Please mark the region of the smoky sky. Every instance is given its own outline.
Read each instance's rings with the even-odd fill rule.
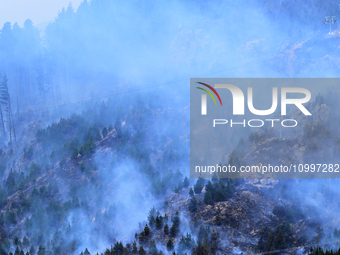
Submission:
[[[4,24],[5,22],[9,22],[13,23],[17,22],[21,27],[26,19],[31,19],[35,25],[39,25],[40,23],[53,21],[56,16],[60,10],[64,7],[66,8],[70,3],[76,9],[82,1],[80,0],[34,0],[30,1],[26,0],[12,0],[14,1],[0,0],[0,24]]]

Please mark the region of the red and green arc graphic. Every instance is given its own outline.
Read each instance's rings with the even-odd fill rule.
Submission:
[[[220,97],[219,95],[213,87],[207,84],[200,82],[196,82],[198,83],[205,86],[210,89],[210,90],[214,92],[214,93],[218,98],[220,102],[220,103],[222,107],[222,102]],[[204,91],[208,94],[210,95],[213,100],[215,104],[216,105],[217,105],[216,101],[213,95],[212,94],[212,93],[205,89],[200,87],[196,87],[199,89]]]

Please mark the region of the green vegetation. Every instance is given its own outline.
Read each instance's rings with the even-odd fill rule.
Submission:
[[[194,195],[189,201],[188,206],[188,210],[191,212],[195,212],[197,209],[197,201]]]
[[[169,239],[166,245],[168,251],[170,251],[174,249],[174,245],[172,240],[170,239]]]
[[[320,247],[315,247],[317,248],[311,248],[308,254],[309,255],[340,255],[340,247],[339,249],[334,251],[332,250],[327,250],[327,249],[325,250]]]
[[[198,234],[198,237],[197,244],[193,249],[191,254],[195,255],[206,254],[215,254],[218,249],[220,246],[219,236],[215,229],[211,231],[210,227],[208,227],[200,226]]]
[[[224,201],[232,196],[234,192],[235,188],[235,181],[232,179],[228,179],[227,184],[226,184],[221,180],[212,184],[211,180],[206,184],[205,188],[206,192],[204,196],[204,202],[211,205],[215,202]]]
[[[283,225],[278,225],[275,229],[271,229],[266,227],[263,227],[260,233],[260,237],[258,243],[255,250],[258,252],[269,252],[271,251],[285,249],[285,247],[292,247],[293,243],[297,241],[300,245],[303,241],[301,240],[294,240],[292,236],[293,231],[292,228],[291,224],[287,223]]]
[[[198,179],[195,185],[194,186],[194,191],[196,194],[200,194],[201,193],[204,186],[204,179],[200,179],[202,178]]]

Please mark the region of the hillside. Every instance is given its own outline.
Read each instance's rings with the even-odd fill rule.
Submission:
[[[154,120],[176,116],[177,111],[153,108],[148,105],[133,107],[116,118],[107,119],[103,122],[95,122],[97,114],[106,109],[107,116],[117,116],[117,110],[108,102],[44,127],[39,120],[29,125],[29,132],[23,132],[21,142],[13,145],[13,149],[2,152],[3,176],[1,195],[2,249],[15,251],[16,247],[30,253],[59,254],[79,253],[86,248],[92,252],[104,252],[105,248],[113,245],[111,250],[107,250],[104,254],[120,254],[116,249],[131,255],[138,247],[138,252],[152,254],[169,253],[174,247],[177,253],[207,254],[211,252],[215,254],[238,253],[251,254],[256,251],[261,252],[284,249],[289,252],[306,250],[320,242],[324,243],[333,242],[339,238],[336,231],[339,223],[334,212],[338,206],[334,201],[338,180],[278,179],[219,179],[217,175],[210,180],[190,180],[182,174],[186,171],[172,170],[169,166],[178,164],[181,158],[186,157],[186,134],[168,133],[156,139],[150,126],[134,130],[134,123],[143,119],[144,113],[152,113]],[[328,141],[337,141],[339,134],[334,121],[335,115],[327,109],[339,103],[320,95],[308,106],[313,114],[313,121],[298,119],[303,124],[296,133],[283,133],[285,138],[280,138],[280,129],[265,130],[260,129],[241,139],[229,158],[229,162],[254,164],[279,162],[284,163],[306,163],[311,159],[326,160],[339,152],[336,146],[329,146]],[[314,232],[322,225],[322,233]],[[24,148],[21,154],[15,146]],[[306,190],[306,186],[316,188]]]

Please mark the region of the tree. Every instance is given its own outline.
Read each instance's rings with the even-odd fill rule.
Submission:
[[[213,200],[211,193],[210,189],[209,191],[208,189],[207,191],[204,195],[204,202],[209,205],[212,205],[214,201]]]
[[[156,216],[156,221],[155,219],[156,227],[157,229],[161,229],[163,226],[163,218],[160,214],[160,216]]]
[[[123,254],[124,248],[123,244],[121,243],[123,242],[119,242],[117,241],[114,246],[113,249],[114,254]],[[111,251],[112,253],[112,248]]]
[[[213,176],[212,177],[212,182],[214,183],[218,181],[218,177],[217,172],[214,172]],[[220,162],[219,166],[222,168],[222,164]]]
[[[15,141],[16,139],[13,117],[11,107],[10,99],[10,95],[8,91],[8,84],[7,86],[8,80],[6,74],[3,77],[2,81],[0,83],[0,104],[6,105],[5,106],[5,110],[7,117],[7,124],[9,133],[10,143],[12,147],[12,136],[13,134]],[[2,111],[0,111],[0,118],[2,115]]]
[[[12,169],[11,167],[11,169],[6,180],[5,186],[6,184],[7,188],[7,194],[12,194],[15,190],[15,173]],[[6,199],[7,201],[7,197],[6,195]]]
[[[317,244],[318,245],[319,245],[321,240],[323,236],[323,229],[319,224],[316,228],[315,233],[316,233],[315,240]]]
[[[194,196],[194,192],[192,188],[190,188],[189,193],[189,194],[192,198]]]
[[[215,218],[215,221],[216,225],[220,226],[221,224],[222,226],[222,221],[220,216],[218,214]]]
[[[116,129],[117,138],[121,138],[122,136],[122,127],[121,129],[122,125],[122,121],[121,123],[120,119],[117,119],[114,125],[115,131]]]
[[[259,140],[259,136],[257,132],[252,132],[250,133],[248,138],[250,142],[257,142]]]
[[[195,212],[197,209],[197,201],[194,195],[190,200],[188,206],[189,211],[191,212]]]
[[[32,159],[33,155],[33,148],[31,145],[28,150],[24,150],[24,158],[29,160]]]
[[[66,163],[66,159],[64,155],[59,162],[59,166],[62,168],[65,164]]]
[[[146,223],[146,225],[144,229],[140,234],[138,238],[139,240],[139,242],[143,243],[147,241],[149,237],[150,233],[150,229]]]
[[[132,253],[135,254],[137,253],[137,244],[135,240],[133,243]]]
[[[40,245],[37,253],[37,255],[45,255],[46,251],[45,253],[45,247],[41,246]]]
[[[211,234],[211,230],[209,226],[205,227],[202,225],[201,225],[198,232],[197,236],[198,242],[204,243],[208,243],[209,241],[209,237]]]
[[[183,181],[183,187],[186,188],[190,185],[190,182],[188,178],[186,176]]]
[[[209,247],[209,244],[207,243],[203,243],[199,241],[196,247],[194,247],[192,251],[192,255],[211,254]]]
[[[106,137],[108,133],[108,131],[106,127],[104,127],[102,131],[103,138],[107,138]]]
[[[276,235],[274,240],[275,248],[276,249],[285,249],[285,238],[281,230],[281,228],[279,225],[276,229]]]
[[[177,225],[175,224],[174,223],[170,229],[170,235],[173,237],[175,237],[177,234],[179,230]]]
[[[275,205],[273,209],[273,214],[277,216],[278,217],[282,217],[280,218],[286,217],[286,211],[284,206],[280,205]]]
[[[96,148],[96,145],[92,137],[88,140],[88,141],[81,145],[79,152],[82,155],[87,155],[87,156],[91,155],[95,152]]]
[[[144,250],[143,246],[140,246],[138,252],[139,255],[146,255],[146,251]]]
[[[148,216],[148,221],[150,226],[153,227],[155,223],[156,214],[156,210],[154,206],[150,209]]]
[[[34,246],[32,245],[30,248],[29,253],[32,255],[34,255],[36,251]]]
[[[25,236],[24,235],[23,241],[23,245],[24,247],[28,247],[30,243],[28,238]]]
[[[167,223],[164,227],[164,234],[168,235],[169,233],[169,227]]]
[[[219,249],[221,244],[219,240],[219,235],[215,229],[213,229],[211,236],[211,248],[210,248],[213,254],[215,254],[218,249]]]
[[[7,210],[6,215],[6,220],[7,224],[16,224],[17,220],[16,219],[16,215],[14,211],[12,210],[8,211],[10,210]]]
[[[71,156],[72,159],[76,159],[78,155],[78,151],[76,147],[74,148],[73,149]]]
[[[272,230],[270,230],[269,235],[265,244],[265,248],[267,252],[272,251],[275,249],[274,238],[274,234]]]
[[[18,245],[15,250],[14,255],[20,255],[20,251],[18,247]]]
[[[202,179],[198,179],[195,185],[194,186],[194,191],[196,194],[200,194],[202,192],[204,180]]]
[[[168,200],[167,202],[166,200],[163,205],[163,208],[166,209],[168,208],[169,204]],[[1,201],[1,200],[0,199],[0,201]]]
[[[195,246],[195,242],[194,240],[188,232],[186,236],[182,236],[179,242],[178,248],[179,246],[179,251],[190,250]]]
[[[150,233],[150,229],[146,223],[145,229],[144,227],[144,232],[147,237]]]
[[[174,246],[173,241],[170,239],[169,239],[166,246],[168,251],[169,251],[173,250]]]
[[[171,219],[174,225],[176,225],[178,227],[180,223],[180,218],[179,213],[177,210],[176,213],[173,215],[172,215]]]
[[[18,236],[15,236],[13,240],[14,247],[15,246],[19,246],[19,244],[20,240],[19,240]]]
[[[2,90],[5,90],[4,86],[3,88],[3,83],[5,82],[7,87],[7,80],[6,75],[3,79],[3,80],[0,84],[0,109],[1,125],[4,137],[6,136],[4,121],[4,118],[2,108],[1,106],[2,102]]]
[[[0,255],[7,255],[7,253],[4,248],[3,245],[0,245]]]

